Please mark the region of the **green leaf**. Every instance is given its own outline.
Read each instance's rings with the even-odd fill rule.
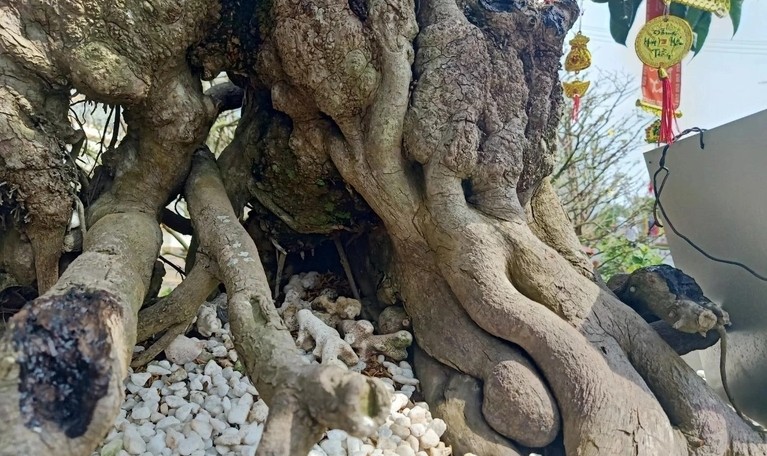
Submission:
[[[695,56],[701,50],[709,32],[709,30],[712,18],[712,12],[703,12],[699,19],[693,28],[693,32],[695,33],[695,40],[692,49]]]
[[[680,16],[687,20],[694,32],[696,25],[704,13],[704,11],[694,7],[690,7],[687,12],[686,16]]]
[[[610,15],[610,31],[611,35],[615,41],[626,46],[626,40],[630,29],[636,17],[636,14],[642,0],[609,0],[608,4]]]
[[[729,15],[733,26],[733,37],[738,29],[740,24],[743,2],[743,0],[731,0]]]
[[[669,8],[670,15],[678,17],[683,19],[687,16],[688,7],[679,3],[672,2]]]

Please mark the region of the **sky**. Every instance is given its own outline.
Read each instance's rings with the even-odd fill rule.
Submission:
[[[720,18],[714,17],[708,37],[701,52],[693,58],[688,57],[683,61],[681,107],[683,117],[679,119],[679,126],[683,129],[691,127],[712,128],[760,111],[767,109],[767,28],[764,24],[767,17],[767,0],[745,0],[740,27],[736,35],[732,37],[732,26],[729,17]],[[645,7],[643,3],[627,41],[628,47],[615,43],[609,34],[609,13],[606,3],[599,4],[585,0],[582,22],[583,33],[592,39],[588,46],[593,56],[593,69],[612,71],[620,71],[636,76],[636,86],[640,83],[642,66],[633,49],[633,42],[638,30],[644,22]],[[624,109],[632,109],[633,102],[641,95],[637,89],[637,97],[630,100]],[[643,163],[641,151],[636,151],[636,159]],[[598,84],[598,80],[593,80],[591,85]],[[577,30],[577,23],[571,34]]]

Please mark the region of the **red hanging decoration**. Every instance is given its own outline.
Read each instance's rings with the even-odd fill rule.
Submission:
[[[573,98],[573,105],[571,117],[572,122],[577,122],[578,120],[580,108],[580,95],[574,95]]]
[[[669,144],[673,142],[674,136],[674,129],[673,131],[675,112],[674,99],[674,95],[672,91],[671,82],[667,72],[663,67],[658,70],[659,77],[662,83],[662,107],[660,127],[659,138],[659,142]]]

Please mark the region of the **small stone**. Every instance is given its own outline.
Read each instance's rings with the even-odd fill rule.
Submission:
[[[226,429],[229,427],[227,423],[222,420],[215,418],[210,418],[210,423],[213,428],[217,433],[221,433]]]
[[[319,443],[320,446],[328,456],[345,456],[346,453],[340,440],[324,440]]]
[[[173,383],[180,382],[187,379],[188,375],[187,371],[183,367],[173,366],[177,367],[168,378],[167,381]]]
[[[411,434],[416,437],[419,438],[424,435],[427,429],[428,429],[425,423],[416,423],[411,425],[410,430]]]
[[[255,456],[256,451],[258,447],[252,446],[247,446],[241,445],[234,448],[239,456]]]
[[[436,446],[440,443],[439,436],[433,429],[427,429],[425,433],[419,438],[420,446],[421,449],[427,449],[432,448]]]
[[[138,433],[146,440],[151,437],[155,435],[156,431],[156,428],[154,424],[149,422],[146,422],[137,428]]]
[[[416,452],[408,445],[399,445],[395,451],[395,453],[399,456],[415,456]]]
[[[187,456],[198,450],[204,450],[204,444],[202,439],[200,435],[193,431],[191,431],[179,445],[178,449],[179,453],[183,456]]]
[[[397,383],[405,385],[417,385],[420,383],[418,379],[413,378],[409,378],[405,376],[400,374],[401,375],[394,375],[392,376],[392,380]]]
[[[202,352],[204,343],[190,338],[182,334],[176,337],[165,350],[165,354],[168,360],[181,365],[194,361]]]
[[[158,433],[150,439],[147,445],[147,451],[155,455],[160,454],[162,450],[166,448],[165,439],[165,433],[162,432]]]
[[[131,418],[135,421],[144,420],[150,418],[151,412],[149,408],[142,404],[141,406],[134,407],[131,414]]]
[[[123,438],[116,438],[110,441],[103,446],[100,451],[100,456],[116,456],[117,453],[123,449]]]
[[[392,395],[392,396],[390,409],[392,413],[400,410],[407,405],[409,401],[408,397],[401,393],[398,392]]]
[[[253,396],[246,393],[237,401],[236,405],[231,408],[227,414],[227,421],[232,424],[244,424],[248,416],[254,401]]]
[[[147,382],[148,382],[152,375],[150,372],[143,372],[141,373],[135,373],[130,375],[130,381],[135,385],[140,387],[144,387]]]
[[[409,427],[408,427],[395,423],[390,426],[390,428],[393,434],[401,438],[401,439],[405,439],[410,435],[410,431]]]
[[[148,364],[146,370],[147,372],[154,375],[167,375],[172,374],[170,370],[159,365],[153,364]]]
[[[315,445],[310,451],[307,456],[328,456],[326,452],[319,446]]]
[[[204,370],[204,374],[212,378],[215,376],[221,375],[223,369],[221,367],[215,360],[209,360],[205,366]]]
[[[172,450],[176,450],[184,439],[183,434],[173,429],[169,428],[166,433],[166,437],[165,441],[167,448]]]
[[[178,408],[188,403],[185,399],[184,399],[175,395],[168,395],[170,396],[165,396],[165,403],[171,408]]]
[[[348,437],[348,433],[342,430],[335,429],[333,430],[328,430],[326,434],[328,440],[336,440],[343,441],[347,439]]]
[[[420,443],[416,437],[412,435],[405,439],[405,441],[414,451],[418,451],[419,449]]]
[[[412,424],[422,423],[426,423],[427,419],[426,414],[427,410],[419,406],[415,406],[410,412],[408,416]]]
[[[346,445],[348,453],[351,454],[361,451],[363,443],[361,439],[357,438],[358,437],[348,436],[347,439]]]
[[[226,347],[222,345],[219,345],[215,347],[211,350],[211,352],[215,358],[223,358],[227,357],[228,353],[228,351]]]
[[[228,446],[240,444],[241,440],[240,434],[238,429],[234,428],[226,428],[219,437],[215,438],[214,441],[216,445],[224,445]]]
[[[228,384],[220,384],[215,386],[215,394],[222,398],[228,395],[230,388]]]
[[[242,427],[240,433],[242,438],[242,442],[246,445],[250,445],[257,446],[261,439],[263,432],[263,425],[257,423],[253,423]]]
[[[251,409],[249,416],[249,421],[253,421],[261,423],[265,421],[268,416],[268,407],[265,402],[261,399],[260,399],[254,403]]]
[[[209,337],[216,333],[220,333],[222,328],[222,322],[218,319],[215,306],[210,303],[205,303],[200,308],[198,312],[196,324],[198,332],[205,337]]]
[[[143,401],[148,403],[153,402],[159,402],[161,398],[157,388],[151,385],[151,387],[143,389],[139,392],[139,396],[141,397]]]
[[[228,353],[228,357],[231,361],[235,363],[237,362],[239,358],[237,352],[234,350],[229,350]]]
[[[186,422],[189,418],[192,412],[193,405],[188,403],[180,407],[176,410],[175,417],[181,422]]]
[[[210,420],[202,417],[207,417],[207,413],[206,415],[200,414],[191,422],[191,427],[203,440],[211,438],[213,427],[209,421]]]
[[[176,417],[172,416],[167,416],[159,421],[156,425],[157,430],[158,429],[165,429],[169,428],[173,426],[179,425],[182,423]]]
[[[201,379],[197,378],[189,381],[189,383],[188,388],[193,391],[202,391],[203,389],[203,385]]]
[[[434,431],[437,435],[441,437],[443,435],[447,428],[447,427],[446,423],[441,419],[437,418],[435,419],[429,423],[428,427]]]
[[[125,430],[123,437],[123,444],[124,450],[133,455],[140,455],[146,451],[146,444],[143,439],[138,432],[136,428],[132,426],[128,426]]]

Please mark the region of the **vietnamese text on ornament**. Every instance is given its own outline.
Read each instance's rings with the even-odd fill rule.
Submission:
[[[636,53],[644,64],[656,68],[668,68],[680,62],[685,55],[690,51],[693,41],[693,35],[692,30],[686,21],[674,16],[661,16],[649,21],[640,29],[635,42]]]

